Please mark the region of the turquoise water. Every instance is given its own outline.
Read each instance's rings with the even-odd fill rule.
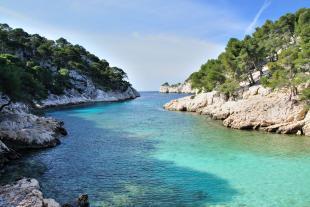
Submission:
[[[172,99],[183,96],[175,94],[161,94],[153,92],[142,93],[142,97],[135,100],[119,103],[105,103],[82,107],[75,107],[51,112],[47,114],[64,121],[69,133],[67,137],[63,139],[61,145],[55,148],[29,153],[26,158],[15,162],[7,167],[7,173],[0,178],[3,183],[20,176],[28,176],[38,178],[46,196],[55,198],[62,203],[75,199],[78,194],[85,192],[89,194],[93,206],[192,206],[285,207],[310,207],[310,139],[303,137],[268,134],[257,132],[241,131],[228,129],[222,126],[220,122],[212,120],[205,116],[201,116],[189,113],[171,112],[162,109],[162,105]]]

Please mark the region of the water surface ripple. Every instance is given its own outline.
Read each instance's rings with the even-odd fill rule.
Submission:
[[[58,147],[29,153],[25,158],[12,163],[5,169],[9,172],[1,176],[1,183],[6,182],[20,176],[34,177],[38,179],[47,197],[52,197],[61,202],[75,199],[78,194],[85,192],[89,194],[93,206],[192,206],[273,207],[277,206],[286,207],[303,207],[310,206],[310,138],[270,134],[258,132],[241,131],[228,129],[222,126],[220,122],[212,120],[205,116],[186,113],[163,111],[162,105],[172,99],[183,96],[178,94],[161,94],[154,92],[143,92],[141,98],[120,103],[102,103],[89,106],[69,108],[55,111],[49,111],[48,115],[64,121],[69,134]]]

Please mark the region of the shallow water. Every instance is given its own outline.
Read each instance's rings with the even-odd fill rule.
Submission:
[[[310,139],[303,137],[268,134],[260,132],[239,131],[225,128],[217,121],[211,120],[207,117],[186,113],[163,111],[162,105],[172,99],[183,96],[176,94],[161,94],[153,92],[144,92],[141,97],[135,100],[118,103],[103,103],[89,106],[69,108],[51,112],[47,114],[64,121],[69,134],[58,147],[29,153],[26,157],[7,166],[7,173],[1,176],[1,182],[6,182],[20,176],[34,177],[39,180],[46,196],[52,197],[61,202],[75,199],[78,194],[85,192],[89,194],[93,206],[212,206],[285,207],[303,207],[310,206]]]

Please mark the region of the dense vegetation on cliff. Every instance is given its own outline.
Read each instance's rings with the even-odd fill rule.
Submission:
[[[224,52],[216,59],[212,59],[203,64],[198,72],[195,72],[187,79],[191,81],[193,87],[201,90],[208,91],[215,89],[221,90],[223,92],[231,95],[239,86],[239,82],[248,81],[249,85],[255,84],[254,72],[258,72],[262,78],[260,80],[262,84],[273,88],[286,87],[290,88],[292,96],[298,93],[296,86],[301,83],[310,80],[310,9],[304,8],[299,10],[294,14],[289,13],[281,17],[275,22],[267,20],[262,27],[258,27],[252,35],[247,35],[242,41],[232,37],[228,42]],[[301,92],[306,99],[310,99],[310,90],[306,89]],[[267,65],[269,69],[268,72],[264,72],[263,65]]]
[[[70,89],[70,83],[68,80],[69,71],[74,69],[80,73],[86,75],[91,78],[94,83],[100,88],[104,90],[117,90],[122,91],[127,89],[130,84],[126,80],[126,74],[122,69],[115,67],[110,67],[106,60],[101,60],[97,57],[89,52],[80,45],[74,45],[70,43],[65,39],[61,38],[55,41],[47,39],[37,34],[31,35],[19,28],[13,29],[6,24],[0,24],[0,92],[10,97],[11,101],[28,101],[44,99],[50,93],[58,95],[62,94],[65,89]]]

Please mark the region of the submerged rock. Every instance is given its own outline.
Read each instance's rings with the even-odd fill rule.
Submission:
[[[79,207],[89,207],[89,203],[88,196],[87,194],[83,194],[79,196],[77,203]]]
[[[289,99],[289,95],[283,91],[271,92],[272,91],[259,85],[251,87],[246,91],[241,94],[239,99],[235,100],[226,100],[224,96],[215,91],[206,93],[202,93],[195,96],[190,96],[171,101],[163,106],[166,110],[186,111],[195,112],[206,115],[210,115],[212,118],[222,120],[225,126],[237,129],[261,129],[266,131],[287,134],[302,134],[310,136],[310,116],[304,102],[298,101],[295,99]]]
[[[62,207],[88,207],[90,206],[89,201],[88,195],[86,194],[81,194],[78,198],[77,200],[72,203],[67,203],[62,205]]]
[[[59,203],[58,203],[53,199],[44,199],[43,194],[40,190],[39,182],[35,179],[30,179],[24,178],[12,184],[5,185],[0,187],[0,207],[60,207]]]

